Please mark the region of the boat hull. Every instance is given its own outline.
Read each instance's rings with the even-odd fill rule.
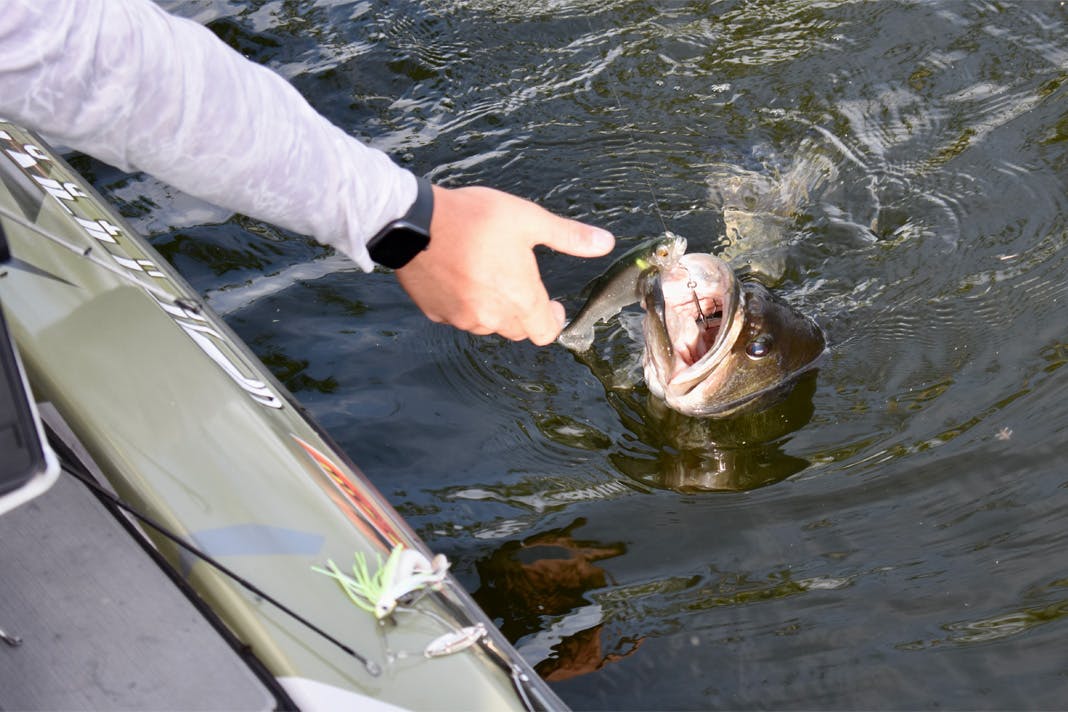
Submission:
[[[428,554],[426,547],[374,487],[309,418],[296,401],[173,268],[104,203],[91,187],[38,137],[10,123],[0,122],[0,205],[14,260],[1,268],[0,297],[37,399],[49,402],[77,438],[79,448],[124,502],[145,514],[325,630],[371,662],[365,665],[274,605],[254,595],[218,569],[186,553],[147,527],[144,531],[167,560],[229,628],[300,703],[320,699],[325,690],[412,709],[482,709],[563,708],[562,703],[529,668],[452,577],[415,605],[423,612],[399,614],[388,625],[353,605],[335,581],[311,570],[331,559],[347,569],[358,552],[373,562],[399,544]],[[420,655],[429,642],[455,628],[479,623],[488,627],[484,640],[458,653],[430,659]]]

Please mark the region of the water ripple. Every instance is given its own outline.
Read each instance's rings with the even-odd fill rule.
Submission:
[[[1068,117],[1068,11],[1058,3],[648,2],[644,0],[475,0],[295,3],[171,2],[206,20],[233,45],[286,75],[340,126],[393,152],[399,162],[446,184],[483,183],[512,190],[563,214],[606,225],[620,236],[617,255],[645,236],[673,228],[701,250],[721,246],[733,183],[774,187],[753,204],[777,217],[768,247],[785,255],[780,294],[826,328],[830,351],[782,434],[756,446],[719,442],[734,428],[678,428],[657,420],[641,385],[632,313],[599,331],[607,376],[561,350],[476,338],[423,322],[390,276],[334,274],[330,261],[295,237],[237,227],[217,234],[148,182],[110,187],[140,224],[185,229],[207,248],[169,251],[220,307],[233,298],[230,320],[291,384],[330,383],[333,389],[297,392],[433,546],[449,553],[466,585],[497,595],[493,618],[532,655],[574,708],[843,707],[1057,707],[1062,696],[1064,446],[1068,419]],[[582,261],[542,250],[538,259],[551,291],[574,313],[580,288],[612,259]],[[229,254],[246,256],[240,271],[228,270]]]

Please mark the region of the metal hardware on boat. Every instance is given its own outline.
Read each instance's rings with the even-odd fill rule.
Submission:
[[[21,645],[23,641],[21,637],[9,633],[2,629],[0,629],[0,638],[8,645],[12,647],[17,647]]]
[[[512,662],[510,669],[513,686],[526,708],[530,710],[538,709],[532,702],[528,693],[529,678],[523,670],[516,664]]]

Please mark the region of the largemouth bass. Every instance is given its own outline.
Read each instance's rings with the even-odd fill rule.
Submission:
[[[665,236],[646,241],[625,253],[602,274],[590,282],[582,291],[587,300],[576,316],[562,331],[557,340],[572,351],[583,352],[589,349],[594,339],[595,324],[613,316],[625,307],[638,302],[642,295],[641,286],[645,277],[651,273],[670,268],[685,252],[687,245],[686,239],[668,232]]]
[[[650,275],[643,283],[642,305],[646,312],[642,327],[645,338],[643,366],[646,383],[651,393],[671,408],[689,416],[719,417],[761,408],[784,391],[802,373],[811,368],[825,349],[825,339],[818,325],[770,293],[763,285],[755,281],[740,282],[724,260],[704,252],[683,255],[672,267]]]
[[[694,417],[721,417],[745,411],[759,410],[787,390],[800,374],[810,369],[825,350],[825,337],[815,322],[793,309],[756,281],[740,281],[727,261],[707,253],[684,254],[686,240],[672,235],[644,243],[630,251],[587,287],[589,299],[558,340],[578,354],[588,350],[593,340],[595,322],[608,319],[630,304],[640,303],[645,311],[642,323],[644,376],[650,393],[675,411]]]

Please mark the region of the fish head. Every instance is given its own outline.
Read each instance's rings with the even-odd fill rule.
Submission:
[[[669,231],[662,236],[653,240],[647,252],[640,254],[636,259],[640,269],[644,272],[649,269],[664,270],[677,263],[687,249],[687,239]]]
[[[686,252],[688,244],[687,239],[667,230],[662,236],[646,240],[628,250],[614,261],[609,268],[585,285],[580,296],[588,302],[618,302],[622,299],[621,295],[633,294],[628,304],[638,303],[640,295],[638,291],[639,280],[650,270],[661,270],[669,268]]]
[[[672,267],[650,275],[643,283],[645,351],[642,358],[646,382],[650,392],[675,410],[694,417],[720,417],[763,407],[816,362],[825,349],[825,340],[818,326],[755,282],[740,282],[726,261],[704,252],[683,255]]]

